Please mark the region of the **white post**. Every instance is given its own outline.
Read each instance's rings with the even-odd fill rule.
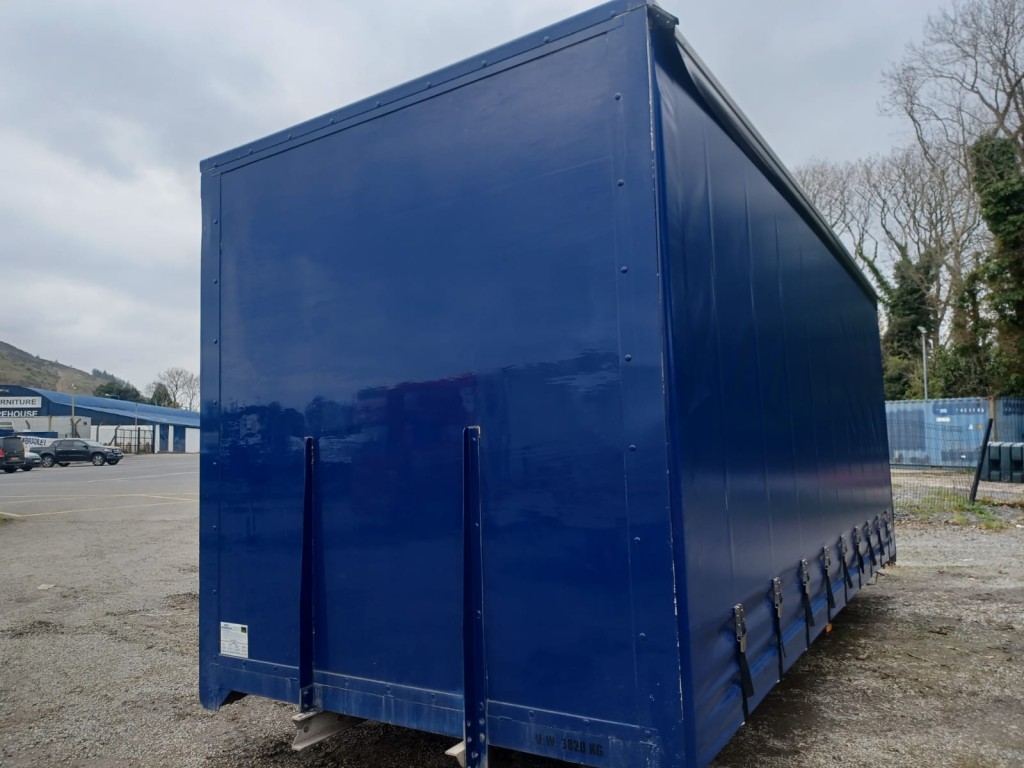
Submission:
[[[923,366],[923,376],[924,398],[925,402],[929,399],[928,394],[928,372],[927,349],[926,329],[919,325],[918,330],[921,335],[921,342]]]

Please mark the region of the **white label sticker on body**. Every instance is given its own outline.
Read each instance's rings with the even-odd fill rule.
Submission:
[[[242,658],[248,658],[248,625],[225,622],[220,622],[220,654]]]

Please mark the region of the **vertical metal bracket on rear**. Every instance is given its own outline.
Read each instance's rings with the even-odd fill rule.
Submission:
[[[304,487],[300,571],[298,667],[299,705],[300,713],[320,710],[321,705],[316,687],[313,682],[313,552],[313,533],[315,468],[316,458],[314,437],[306,437],[304,441]]]
[[[487,685],[484,646],[482,525],[483,521],[480,465],[481,431],[479,426],[469,426],[464,431],[463,493],[464,563],[463,591],[464,721],[464,755],[460,763],[469,768],[487,768]]]

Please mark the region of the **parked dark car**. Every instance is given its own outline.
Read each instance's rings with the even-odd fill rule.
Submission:
[[[74,438],[56,440],[49,444],[35,449],[40,456],[42,467],[51,467],[55,465],[66,466],[73,462],[90,462],[98,467],[104,464],[116,465],[123,457],[122,449],[111,446],[106,446],[100,443]]]
[[[41,457],[36,453],[26,449],[25,456],[25,460],[24,464],[21,468],[22,470],[27,472],[34,468],[41,466]]]
[[[4,437],[0,437],[0,468],[7,473],[12,473],[25,466],[25,449],[23,440],[19,437],[15,436],[8,436]]]

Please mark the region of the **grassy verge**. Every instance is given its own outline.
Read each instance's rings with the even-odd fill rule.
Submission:
[[[1009,523],[1000,517],[991,509],[979,503],[971,504],[967,501],[963,508],[955,511],[953,523],[959,525],[973,525],[988,530],[998,531],[1008,527]]]
[[[898,505],[898,510],[905,515],[927,522],[936,522],[962,526],[970,526],[992,531],[1000,531],[1010,526],[1005,514],[1016,508],[988,499],[982,499],[973,503],[954,492],[937,490],[918,498],[905,501]]]

